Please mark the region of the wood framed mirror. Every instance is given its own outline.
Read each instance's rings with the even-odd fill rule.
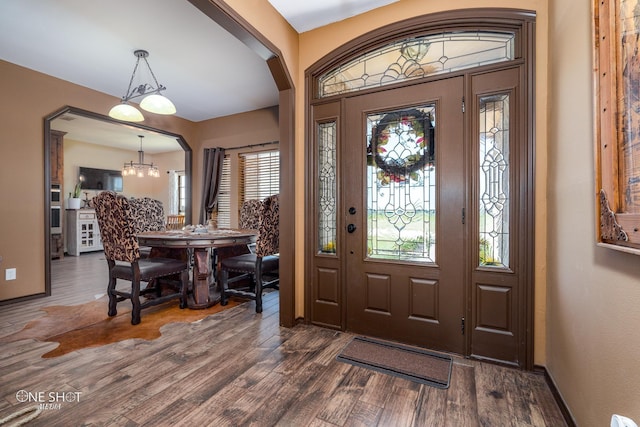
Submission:
[[[191,199],[192,179],[192,149],[181,135],[150,127],[143,124],[121,122],[101,114],[70,106],[66,106],[44,118],[44,147],[45,171],[44,175],[45,235],[45,295],[50,296],[52,291],[51,274],[52,255],[58,255],[53,251],[60,251],[64,254],[64,236],[65,198],[74,190],[69,182],[69,172],[63,178],[65,138],[69,137],[67,146],[76,148],[75,159],[79,158],[72,167],[73,184],[77,178],[79,165],[108,170],[116,169],[121,170],[125,162],[139,160],[139,149],[158,157],[167,154],[174,160],[170,163],[179,172],[184,188],[184,214],[186,223],[191,223],[192,217]],[[123,163],[111,157],[107,163],[102,154],[106,151],[113,151],[119,154],[113,157],[126,157]],[[152,194],[144,194],[144,189],[127,191],[125,180],[124,195],[153,196]],[[167,179],[168,169],[159,164],[161,179]],[[100,189],[84,190],[86,201]],[[140,148],[142,141],[140,135],[144,137],[145,145]],[[87,155],[92,150],[99,155]],[[185,161],[176,160],[177,156],[183,157]],[[77,149],[85,145],[84,152]],[[126,179],[140,179],[135,176]],[[69,164],[65,167],[69,171]]]
[[[640,105],[638,101],[639,86],[637,77],[640,72],[640,54],[637,49],[640,29],[637,0],[625,2],[620,0],[594,0],[593,7],[594,86],[595,90],[594,119],[596,174],[596,241],[599,246],[640,255],[640,146]]]

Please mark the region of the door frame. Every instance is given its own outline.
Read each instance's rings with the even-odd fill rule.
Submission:
[[[526,177],[522,183],[528,190],[523,196],[522,204],[525,208],[526,240],[521,258],[525,285],[517,302],[522,336],[518,345],[519,367],[532,371],[534,364],[534,302],[535,208],[535,120],[534,97],[535,67],[535,11],[494,8],[479,8],[429,14],[390,24],[372,31],[344,44],[319,60],[305,71],[306,106],[305,121],[305,217],[305,248],[304,267],[305,289],[305,322],[341,330],[346,328],[345,308],[340,308],[341,319],[333,325],[314,321],[314,308],[313,269],[316,252],[315,172],[316,168],[314,124],[313,108],[323,105],[341,105],[343,98],[352,94],[337,95],[318,99],[317,80],[323,74],[361,55],[366,52],[400,39],[437,31],[470,29],[501,30],[514,31],[520,43],[516,43],[516,61],[524,64],[523,91],[526,97],[522,103],[526,142],[523,148],[527,152]],[[484,69],[491,70],[507,66],[512,61],[491,66],[481,67],[468,71],[475,73]],[[344,285],[337,289],[337,306],[346,301]],[[469,333],[464,356],[470,356]],[[467,297],[465,312],[471,313],[469,296]],[[380,90],[376,88],[361,90],[358,94]],[[446,76],[437,76],[433,78],[425,78],[424,82]],[[408,83],[400,83],[396,86],[417,83],[413,81]],[[385,89],[392,88],[396,85],[388,85]],[[469,122],[465,117],[465,126]]]

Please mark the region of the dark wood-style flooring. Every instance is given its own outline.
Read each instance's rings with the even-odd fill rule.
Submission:
[[[18,403],[16,394],[22,390],[51,399],[51,393],[65,393],[70,398],[52,397],[62,406],[43,410],[29,426],[379,426],[566,426],[561,413],[542,375],[456,357],[449,389],[438,389],[339,362],[334,358],[354,335],[302,324],[290,329],[279,327],[278,292],[271,292],[266,297],[264,312],[256,315],[252,301],[193,323],[171,324],[164,327],[162,337],[153,341],[129,340],[97,348],[82,349],[57,358],[45,359],[40,357],[57,344],[26,340],[2,345],[0,353],[0,420],[33,403]],[[107,265],[100,252],[52,261],[53,293],[51,297],[0,306],[0,336],[19,330],[29,321],[43,315],[40,306],[80,304],[101,296],[106,288]]]

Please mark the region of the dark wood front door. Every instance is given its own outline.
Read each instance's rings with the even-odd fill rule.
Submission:
[[[346,277],[346,328],[350,331],[463,354],[465,343],[461,327],[465,310],[465,233],[466,189],[463,104],[464,82],[462,76],[429,83],[348,98],[345,104],[345,141],[343,147],[341,191],[345,222],[343,264]]]
[[[326,56],[306,73],[309,105],[305,151],[306,167],[305,317],[314,324],[456,353],[473,358],[533,369],[535,176],[534,51],[534,22],[531,16],[493,11],[480,12],[477,32],[467,19],[437,17],[375,32]],[[452,30],[446,38],[440,38],[440,24]],[[450,64],[439,72],[430,72],[442,64]]]

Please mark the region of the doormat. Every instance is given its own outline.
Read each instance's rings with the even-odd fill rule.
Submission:
[[[363,337],[356,337],[341,351],[336,360],[343,362],[399,377],[438,388],[447,389],[449,385],[453,361],[451,356],[428,351],[422,349],[389,342],[381,341]]]

